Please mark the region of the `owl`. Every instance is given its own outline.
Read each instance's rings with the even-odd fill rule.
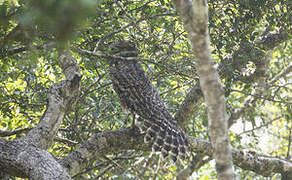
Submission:
[[[111,47],[113,53],[118,54],[121,58],[115,56],[107,59],[110,65],[109,72],[113,85],[113,87],[120,100],[121,104],[130,111],[138,115],[142,121],[143,126],[141,131],[145,134],[144,139],[145,143],[153,142],[152,149],[155,152],[161,152],[164,158],[169,157],[175,162],[179,158],[183,160],[188,152],[188,142],[184,133],[177,124],[173,117],[166,108],[158,92],[147,75],[142,66],[135,57],[138,57],[138,51],[132,43],[126,41],[115,42]]]

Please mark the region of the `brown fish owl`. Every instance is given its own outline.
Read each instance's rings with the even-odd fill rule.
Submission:
[[[127,41],[123,41],[113,44],[112,49],[113,53],[117,53],[122,57],[131,57],[131,60],[119,58],[109,58],[109,62],[111,66],[109,70],[115,92],[119,97],[122,105],[128,109],[133,113],[138,114],[143,120],[143,124],[145,131],[145,135],[144,139],[146,143],[152,141],[154,142],[152,147],[153,151],[161,152],[164,157],[170,156],[170,158],[175,162],[178,158],[185,159],[185,156],[188,151],[188,142],[182,130],[178,126],[176,122],[165,106],[157,91],[154,87],[152,83],[139,62],[134,58],[138,56],[138,51],[132,44]]]

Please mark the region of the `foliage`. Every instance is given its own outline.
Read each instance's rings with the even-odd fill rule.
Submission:
[[[63,47],[70,41],[72,50],[80,65],[83,77],[78,102],[64,120],[57,137],[70,141],[55,141],[49,151],[57,157],[63,157],[93,134],[131,125],[129,114],[123,110],[115,93],[112,88],[107,70],[108,65],[102,57],[97,57],[81,54],[80,50],[96,51],[101,54],[108,54],[110,44],[118,39],[126,39],[135,43],[144,59],[143,66],[160,92],[170,112],[174,114],[180,106],[189,90],[198,80],[195,68],[196,63],[184,27],[171,2],[164,0],[117,1],[69,0],[26,1],[22,0],[8,1],[0,1],[0,129],[7,130],[30,127],[34,128],[44,112],[47,100],[46,94],[50,86],[64,78],[59,66],[57,47]],[[266,48],[257,47],[258,39],[273,31],[291,32],[291,4],[288,0],[270,1],[241,0],[239,1],[209,1],[209,27],[213,57],[219,69],[226,93],[227,110],[230,114],[244,105],[245,101],[258,85],[257,79],[260,75],[251,73],[257,70],[257,58],[269,52]],[[268,84],[264,91],[232,126],[230,134],[233,147],[239,149],[250,149],[268,155],[291,159],[292,115],[291,74],[280,78],[272,84]],[[124,178],[131,179],[156,177],[160,179],[174,179],[174,173],[182,168],[164,162],[158,165],[156,155],[152,158],[147,167],[133,164],[138,160],[145,161],[150,153],[127,151],[108,155],[95,162],[84,174],[77,177],[97,178],[97,177],[117,179]],[[274,77],[291,64],[292,42],[286,41],[275,48],[265,73],[265,81],[270,82]],[[188,133],[208,141],[206,106],[202,102],[188,125]],[[215,175],[212,163],[207,163],[193,176],[202,179],[214,179]],[[253,173],[236,168],[240,177],[248,179],[265,179]],[[12,139],[23,134],[6,137]],[[259,49],[261,54],[254,54]],[[233,60],[227,61],[231,55]]]

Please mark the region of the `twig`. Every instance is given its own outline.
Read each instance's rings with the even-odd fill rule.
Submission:
[[[59,137],[55,137],[54,140],[57,140],[55,141],[61,142],[70,146],[74,146],[78,144],[79,143],[68,139],[66,139]]]
[[[281,116],[279,117],[278,117],[269,121],[268,122],[256,127],[249,130],[247,130],[243,132],[242,132],[239,134],[237,135],[239,136],[243,134],[245,134],[253,131],[261,128],[266,126],[271,125],[272,122],[279,120],[283,117]]]
[[[20,129],[8,130],[2,131],[4,130],[0,130],[0,137],[5,137],[14,135],[18,134],[25,133],[32,129],[33,128],[24,128]]]
[[[292,64],[291,62],[288,66],[275,76],[274,77],[274,78],[270,80],[268,84],[270,85],[273,84],[282,77],[287,75],[288,73],[292,72]]]

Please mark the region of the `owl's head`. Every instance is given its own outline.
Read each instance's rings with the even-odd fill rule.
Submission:
[[[138,54],[139,50],[135,47],[134,43],[133,43],[129,41],[123,40],[121,41],[117,41],[113,43],[110,47],[111,52],[115,55],[123,57],[134,57],[138,56]]]

